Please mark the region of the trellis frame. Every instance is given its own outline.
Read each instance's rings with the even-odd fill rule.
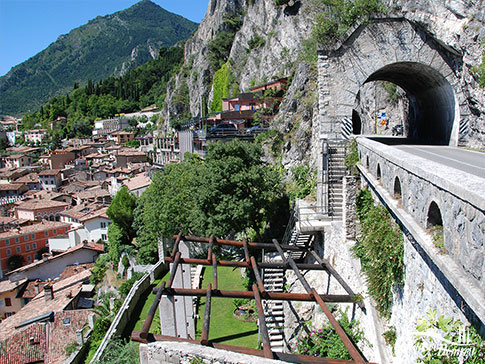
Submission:
[[[164,258],[165,263],[173,263],[168,281],[155,288],[156,297],[150,309],[141,331],[132,333],[132,340],[144,343],[156,341],[171,341],[188,342],[241,353],[296,363],[322,363],[326,364],[349,363],[366,363],[360,352],[344,331],[325,303],[356,303],[362,310],[366,310],[359,296],[355,294],[349,286],[327,260],[323,259],[313,250],[308,247],[303,248],[292,245],[282,245],[274,238],[272,244],[230,240],[216,239],[214,235],[208,238],[189,236],[184,237],[180,232],[175,238],[174,246],[170,256]],[[352,361],[273,352],[270,347],[269,333],[266,325],[262,303],[262,299],[290,301],[312,301],[319,305],[352,357]],[[255,299],[256,303],[263,350],[253,349],[216,343],[209,340],[211,304],[212,297],[237,298]],[[161,298],[164,294],[168,296],[181,296],[206,297],[206,301],[201,340],[194,340],[148,333]],[[191,264],[213,266],[213,282],[208,284],[207,289],[172,288],[172,286],[179,264]],[[274,292],[265,289],[259,270],[267,268],[292,269],[307,293],[296,293]],[[252,287],[252,291],[235,291],[218,289],[217,267],[238,267],[250,269],[254,272],[256,282]],[[338,281],[348,294],[342,295],[321,295],[310,285],[302,274],[300,270],[325,270]],[[187,242],[208,243],[207,259],[183,258],[179,250],[179,246],[182,241]],[[214,245],[222,245],[242,248],[244,253],[244,261],[237,261],[217,260],[216,254],[212,253]],[[250,253],[250,248],[258,250],[277,251],[284,262],[271,263],[267,262],[258,263]],[[305,264],[297,263],[289,256],[285,255],[285,251],[303,251],[307,254],[311,254],[318,264]]]

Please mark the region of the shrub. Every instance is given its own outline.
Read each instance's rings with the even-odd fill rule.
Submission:
[[[473,74],[477,77],[479,85],[481,88],[485,88],[485,52],[484,50],[482,57],[482,63],[478,66],[476,66],[471,69]]]
[[[264,45],[265,43],[265,41],[263,37],[262,37],[258,34],[253,34],[253,35],[249,41],[247,43],[249,48],[252,49],[256,49]]]
[[[110,259],[109,255],[107,254],[102,254],[97,258],[93,268],[92,267],[90,280],[91,284],[96,285],[100,283],[103,279],[107,268],[106,266]]]
[[[142,273],[137,272],[133,274],[133,275],[130,279],[122,283],[119,289],[120,294],[122,297],[126,297],[131,289],[135,282],[139,280],[143,275]]]
[[[292,352],[304,355],[329,358],[351,360],[352,358],[342,341],[333,327],[329,324],[318,330],[312,330],[309,335],[301,336],[297,337],[296,344],[292,347]],[[341,317],[338,321],[340,325],[352,341],[356,344],[363,339],[363,332],[358,328],[359,322],[353,320],[349,320],[348,316],[346,312],[340,312]]]
[[[362,228],[362,237],[353,248],[354,254],[360,258],[363,270],[366,275],[370,294],[375,300],[377,309],[383,317],[389,317],[393,299],[392,290],[392,286],[402,284],[404,272],[403,254],[404,256],[403,238],[401,229],[392,219],[386,208],[382,206],[374,206],[372,198],[368,190],[362,190],[358,195],[356,203],[357,212]]]
[[[347,170],[352,174],[350,175],[358,176],[359,174],[357,167],[358,161],[359,163],[359,158],[356,139],[354,138],[349,145],[346,156],[345,157],[345,162]]]
[[[389,329],[382,334],[385,340],[386,344],[392,347],[392,350],[394,354],[394,350],[397,337],[396,334],[396,328],[393,326],[392,325]]]

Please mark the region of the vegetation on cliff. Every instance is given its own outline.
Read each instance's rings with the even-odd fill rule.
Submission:
[[[404,273],[404,249],[402,232],[400,228],[393,220],[386,208],[382,206],[375,206],[370,191],[365,189],[358,194],[356,205],[358,218],[362,227],[362,235],[354,247],[353,250],[356,256],[361,259],[362,269],[367,277],[369,294],[376,300],[376,308],[383,317],[389,317],[393,301],[393,287],[403,283]]]

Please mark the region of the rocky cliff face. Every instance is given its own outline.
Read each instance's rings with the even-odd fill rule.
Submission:
[[[290,1],[288,5],[276,6],[274,0],[210,0],[205,18],[194,35],[187,42],[185,48],[185,69],[172,81],[166,101],[165,116],[167,123],[164,129],[169,130],[168,122],[178,115],[200,115],[209,109],[214,95],[213,75],[216,70],[211,62],[211,44],[220,32],[233,32],[233,39],[223,60],[228,62],[232,82],[230,96],[239,91],[246,91],[252,86],[282,77],[291,77],[292,83],[281,105],[279,113],[273,121],[273,127],[279,131],[272,146],[277,146],[282,153],[268,153],[268,158],[280,158],[284,165],[294,165],[306,160],[315,161],[311,147],[318,139],[317,126],[316,84],[317,80],[315,67],[298,59],[302,49],[302,43],[310,34],[313,24],[313,15],[312,1]],[[450,51],[463,57],[463,67],[459,76],[473,114],[471,119],[469,147],[483,147],[485,143],[485,90],[478,87],[477,78],[471,70],[481,63],[485,31],[483,25],[485,11],[483,1],[446,1],[428,0],[418,3],[408,0],[386,2],[390,13],[401,14],[423,26],[441,42]],[[392,108],[399,121],[405,119],[407,102],[397,103]],[[242,21],[234,31],[227,21],[231,17],[239,17]],[[184,88],[190,102],[182,105],[173,101],[184,99],[179,96]],[[371,106],[362,105],[363,110]]]
[[[451,51],[461,56],[463,60],[463,67],[460,75],[461,85],[468,99],[468,103],[472,113],[470,128],[469,146],[483,149],[485,145],[485,90],[478,87],[477,77],[473,72],[473,67],[477,67],[482,61],[482,55],[485,50],[484,44],[485,40],[485,2],[481,0],[474,1],[466,0],[447,0],[443,1],[433,0],[416,1],[408,0],[391,1],[390,9],[400,12],[407,18],[420,24],[446,47]]]

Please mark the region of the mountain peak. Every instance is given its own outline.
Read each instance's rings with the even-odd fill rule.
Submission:
[[[59,36],[57,40],[35,56],[13,68],[4,76],[0,78],[0,114],[11,114],[16,115],[38,108],[52,96],[70,91],[74,83],[86,84],[88,80],[96,81],[112,76],[118,76],[130,69],[158,56],[158,50],[163,46],[169,47],[180,41],[187,39],[198,25],[176,14],[171,13],[149,0],[142,0],[129,8],[106,16],[99,16],[80,27],[73,29],[67,34]]]

